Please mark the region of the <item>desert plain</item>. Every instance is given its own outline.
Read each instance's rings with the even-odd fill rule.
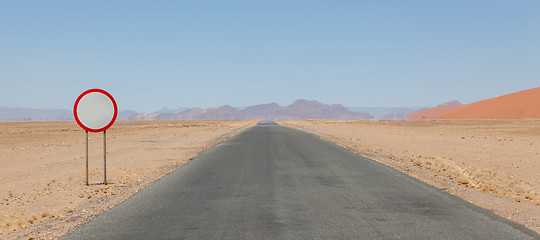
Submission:
[[[255,125],[257,121],[244,121],[179,120],[175,121],[151,121],[117,122],[107,132],[107,185],[104,184],[103,133],[89,133],[89,186],[86,186],[85,132],[74,122],[0,122],[0,239],[56,239],[67,234],[96,216],[126,199],[153,182],[178,168],[200,153],[250,126]]]
[[[0,239],[56,239],[67,234],[96,216],[126,199],[153,182],[180,167],[205,150],[257,123],[252,121],[175,120],[171,121],[149,121],[117,122],[107,133],[107,185],[103,185],[103,136],[99,133],[89,133],[89,152],[90,186],[85,186],[85,133],[73,122],[0,122]],[[360,154],[380,162],[453,194],[540,233],[540,120],[442,120],[420,121],[370,120],[340,121],[334,120],[288,120],[277,123],[310,132]]]
[[[441,120],[417,121],[373,120],[339,121],[333,120],[290,120],[286,121],[278,121],[279,124],[296,128],[318,135],[323,139],[333,142],[352,151],[382,163],[459,197],[537,232],[540,232],[540,120]]]

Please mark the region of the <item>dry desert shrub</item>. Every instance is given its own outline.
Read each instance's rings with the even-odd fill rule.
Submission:
[[[446,177],[454,181],[458,184],[485,192],[514,198],[518,202],[522,201],[523,199],[537,203],[540,202],[540,196],[532,184],[516,179],[512,176],[508,175],[501,175],[493,170],[481,170],[471,166],[467,166],[463,163],[460,163],[453,160],[440,157],[426,157],[419,155],[418,156],[401,159],[409,162],[418,167],[429,170],[440,176]],[[392,160],[395,160],[395,157],[387,157]]]

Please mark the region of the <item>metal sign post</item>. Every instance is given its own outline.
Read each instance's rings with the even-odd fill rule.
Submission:
[[[89,147],[88,132],[103,132],[104,180],[103,184],[107,184],[106,165],[106,130],[114,124],[118,113],[117,105],[113,97],[106,91],[99,89],[91,89],[82,93],[77,99],[75,103],[73,112],[78,125],[86,131],[86,186],[89,186],[88,151]]]
[[[89,153],[88,148],[88,131],[84,131],[86,132],[86,186],[89,186],[88,175],[88,151]]]
[[[104,183],[106,186],[107,182],[106,165],[106,131],[107,130],[103,131],[103,141],[104,157]]]
[[[106,131],[103,131],[103,147],[104,165],[104,182],[103,182],[106,186],[107,182],[106,166]],[[89,149],[88,151],[89,146],[88,141],[88,131],[84,131],[86,132],[86,186],[89,186],[89,176],[88,157]]]

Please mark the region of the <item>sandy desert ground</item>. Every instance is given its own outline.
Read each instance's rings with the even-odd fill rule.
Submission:
[[[89,151],[90,187],[85,186],[85,132],[74,122],[0,122],[0,200],[0,239],[56,239],[60,236],[68,233],[97,215],[131,196],[141,189],[186,163],[196,155],[250,126],[255,125],[256,121],[152,121],[118,122],[107,131],[107,185],[103,185],[103,133],[89,133]]]
[[[460,120],[400,121],[384,120],[376,121],[291,120],[287,121],[278,121],[279,124],[294,127],[310,132],[367,157],[374,159],[437,187],[447,191],[510,220],[517,222],[539,233],[540,230],[540,120]]]

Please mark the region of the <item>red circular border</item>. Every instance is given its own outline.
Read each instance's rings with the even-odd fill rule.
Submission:
[[[116,119],[117,118],[118,110],[116,102],[112,96],[112,95],[105,91],[106,90],[98,89],[89,89],[81,94],[77,99],[74,105],[73,111],[75,119],[78,125],[85,130],[91,132],[101,132],[106,130],[112,126]],[[97,92],[102,93],[109,97],[113,104],[114,108],[114,114],[112,119],[110,123],[106,126],[102,128],[98,129],[92,129],[87,127],[80,121],[78,116],[77,113],[77,108],[79,103],[82,98],[83,97],[88,94],[93,92]]]

